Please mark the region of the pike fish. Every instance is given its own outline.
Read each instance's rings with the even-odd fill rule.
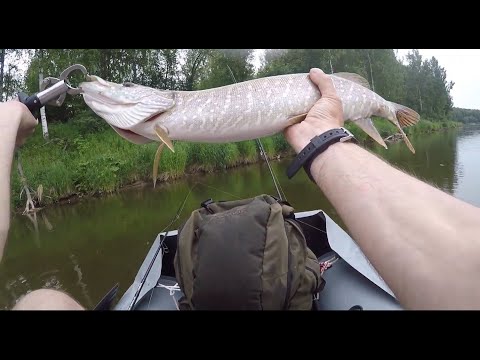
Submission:
[[[304,120],[309,110],[321,96],[320,92],[310,79],[307,73],[274,76],[256,79],[220,87],[197,91],[184,91],[162,90],[131,83],[120,84],[107,81],[97,76],[91,75],[80,86],[83,91],[84,101],[94,112],[108,123],[119,135],[136,144],[143,144],[153,141],[161,142],[156,155],[154,166],[154,185],[156,178],[156,170],[164,145],[174,152],[173,140],[214,143],[235,142],[265,137],[281,132],[287,127]],[[415,154],[414,149],[402,128],[416,124],[420,118],[418,113],[408,107],[386,100],[371,90],[368,81],[359,75],[351,73],[335,73],[330,75],[343,107],[344,120],[353,122],[383,147],[387,146],[371,120],[372,116],[382,117],[390,121],[397,127],[409,149]]]

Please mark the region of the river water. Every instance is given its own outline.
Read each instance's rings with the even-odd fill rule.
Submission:
[[[206,199],[225,200],[250,197],[263,193],[276,194],[266,163],[247,166],[207,175],[195,175],[167,184],[162,184],[155,189],[149,186],[127,190],[104,198],[92,198],[76,204],[49,207],[38,213],[38,232],[28,218],[18,215],[13,217],[8,241],[3,260],[0,266],[0,309],[12,308],[18,298],[30,291],[43,287],[60,289],[71,294],[85,307],[92,309],[117,282],[120,286],[119,297],[125,292],[132,282],[155,236],[171,221],[186,198],[185,206],[175,227]],[[480,125],[467,125],[462,128],[425,135],[412,136],[411,140],[416,150],[416,155],[411,154],[403,143],[389,145],[388,151],[376,145],[373,150],[389,162],[463,200],[480,207]],[[299,211],[321,209],[341,225],[344,225],[328,201],[302,171],[289,181],[285,174],[290,159],[272,162],[272,166],[290,203]]]

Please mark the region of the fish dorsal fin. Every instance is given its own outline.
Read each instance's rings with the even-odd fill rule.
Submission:
[[[368,80],[361,76],[355,73],[344,72],[340,72],[338,73],[333,73],[332,75],[354,82],[365,87],[369,89],[371,89]]]
[[[160,140],[173,152],[175,152],[174,149],[173,145],[170,138],[169,139],[168,133],[162,126],[158,125],[157,124],[154,128],[155,131]]]

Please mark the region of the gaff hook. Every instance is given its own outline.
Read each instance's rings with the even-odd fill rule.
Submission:
[[[68,82],[68,78],[73,71],[81,71],[88,78],[88,73],[85,67],[80,64],[74,64],[63,71],[58,78],[52,77],[48,77],[44,79],[40,87],[41,92],[30,96],[22,92],[18,94],[19,101],[25,104],[34,115],[39,109],[47,104],[58,107],[62,106],[67,94],[72,95],[77,95],[82,92],[81,88],[74,87]]]

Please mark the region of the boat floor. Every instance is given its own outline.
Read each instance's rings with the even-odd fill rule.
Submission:
[[[324,213],[318,210],[309,212],[297,213],[296,217],[303,229],[307,240],[307,244],[322,262],[335,257],[339,258],[323,274],[326,284],[318,299],[314,303],[314,310],[402,310],[396,299],[375,284],[350,265],[330,248],[326,228],[326,222]],[[177,243],[177,230],[164,234],[159,234],[146,257],[132,285],[123,296],[115,307],[116,311],[128,309],[141,286],[141,282],[162,241],[162,247],[158,254],[139,294],[138,300],[133,307],[134,310],[178,310],[177,303],[182,295],[180,290],[173,288],[176,284],[173,262],[175,255]]]

